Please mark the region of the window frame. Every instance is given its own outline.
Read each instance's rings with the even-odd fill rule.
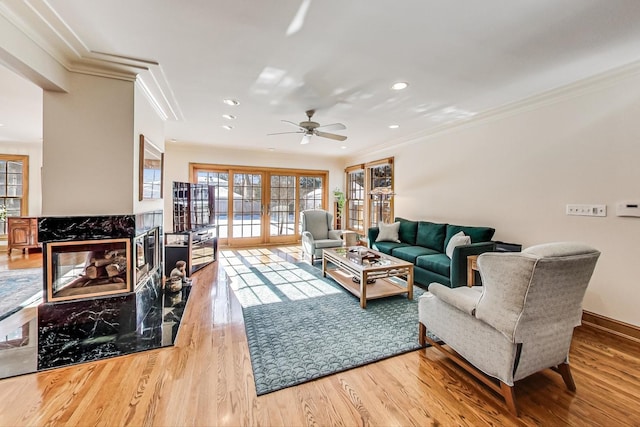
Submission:
[[[372,224],[372,213],[376,206],[376,201],[370,193],[372,189],[372,170],[377,167],[390,165],[390,187],[393,192],[395,183],[394,168],[394,157],[389,157],[365,163],[352,165],[345,168],[346,202],[346,219],[347,229],[366,236],[368,229],[378,224]],[[349,186],[349,174],[358,171],[363,171],[365,175],[364,180],[364,199],[353,199]],[[351,227],[351,211],[349,208],[351,200],[365,200],[363,211],[364,218],[363,225],[363,230],[361,230]],[[394,208],[394,199],[392,196],[388,201],[389,217],[391,221],[395,218]]]
[[[27,216],[28,212],[29,184],[29,155],[0,154],[0,160],[9,161],[22,161],[22,192],[21,196],[12,196],[0,195],[0,199],[20,199],[20,216]],[[3,232],[0,232],[0,235],[7,236],[6,226],[7,222],[6,219],[3,223]]]

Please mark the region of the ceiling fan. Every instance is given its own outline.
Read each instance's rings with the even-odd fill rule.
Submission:
[[[339,141],[343,141],[347,139],[346,136],[325,132],[325,130],[345,130],[346,126],[341,123],[335,123],[327,125],[320,125],[318,122],[310,121],[315,112],[315,110],[308,110],[306,113],[308,119],[299,123],[283,120],[282,121],[290,124],[299,129],[297,131],[273,133],[267,135],[274,135],[296,133],[303,134],[303,138],[300,144],[308,144],[312,136],[314,135]]]

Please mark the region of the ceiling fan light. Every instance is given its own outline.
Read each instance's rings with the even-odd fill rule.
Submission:
[[[300,144],[303,145],[307,144],[309,143],[312,136],[313,135],[308,133],[304,135]]]

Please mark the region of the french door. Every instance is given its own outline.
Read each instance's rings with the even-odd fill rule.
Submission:
[[[191,164],[193,180],[215,186],[215,213],[216,221],[220,226],[220,244],[232,246],[243,246],[273,243],[283,244],[296,242],[300,239],[298,222],[300,211],[313,208],[326,209],[328,172],[319,171],[219,166],[215,165]]]

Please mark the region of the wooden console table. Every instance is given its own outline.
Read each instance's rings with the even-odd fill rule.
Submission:
[[[7,253],[10,256],[13,249],[22,249],[23,253],[27,252],[31,248],[40,248],[40,243],[38,242],[37,221],[37,217],[7,217],[7,230],[8,234]]]

